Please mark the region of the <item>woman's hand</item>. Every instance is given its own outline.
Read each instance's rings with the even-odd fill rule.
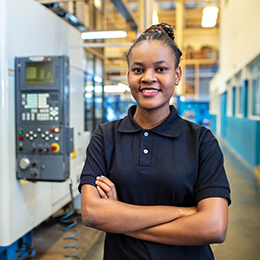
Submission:
[[[97,186],[97,190],[101,198],[111,199],[118,200],[117,191],[116,193],[116,188],[113,182],[110,181],[107,177],[103,176],[100,176],[96,178],[96,182],[95,182]]]

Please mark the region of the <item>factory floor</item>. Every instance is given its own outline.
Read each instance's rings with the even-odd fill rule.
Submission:
[[[229,209],[229,223],[227,236],[224,244],[216,244],[212,245],[216,260],[246,260],[244,259],[256,260],[260,260],[260,179],[254,174],[253,170],[249,168],[245,165],[228,149],[224,143],[220,143],[225,157],[225,167],[230,183],[231,189],[232,203]],[[75,254],[75,249],[63,249],[64,246],[68,245],[68,241],[64,240],[65,232],[61,231],[64,225],[54,218],[43,223],[34,230],[34,234],[33,245],[36,250],[36,256],[30,259],[43,260],[56,260],[65,259],[64,254],[65,255]],[[78,232],[77,238],[80,242],[78,246],[79,251],[78,258],[68,257],[66,259],[95,260],[102,260],[103,251],[104,233],[84,226],[81,222],[79,215],[76,228]],[[70,240],[69,244],[73,244]]]

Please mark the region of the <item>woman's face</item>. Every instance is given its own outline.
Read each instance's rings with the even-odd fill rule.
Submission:
[[[169,101],[173,93],[175,86],[179,84],[181,77],[181,68],[179,67],[175,69],[175,55],[167,45],[159,41],[154,40],[152,41],[144,41],[135,46],[130,53],[129,60],[128,83],[132,94],[137,103],[138,109],[164,111],[169,109]]]

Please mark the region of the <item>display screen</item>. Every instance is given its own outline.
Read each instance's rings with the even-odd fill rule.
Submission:
[[[53,84],[54,80],[53,69],[53,62],[30,62],[26,63],[26,70],[25,81],[26,85],[48,85]]]

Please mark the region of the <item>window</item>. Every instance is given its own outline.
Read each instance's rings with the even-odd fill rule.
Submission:
[[[260,62],[254,66],[252,78],[252,115],[259,116],[260,116]]]
[[[228,80],[226,84],[227,88],[227,116],[231,117],[234,116],[238,116],[239,100],[239,88],[240,82],[239,84],[237,80],[236,82],[236,77],[234,77],[230,80]]]
[[[251,63],[248,67],[249,67],[250,75],[249,83],[250,89],[249,100],[250,114],[253,116],[260,116],[260,57],[259,57]]]
[[[235,116],[236,108],[236,86],[233,86],[232,89],[232,116]]]
[[[227,108],[226,113],[227,113],[226,115],[230,117],[231,116],[233,115],[233,94],[231,84],[231,80],[228,80],[226,84],[227,94]]]
[[[93,87],[93,75],[91,74],[85,73],[84,78],[85,94],[84,98],[85,112],[85,131],[93,131],[94,126],[93,121],[94,116],[93,103],[94,88]]]
[[[104,97],[103,74],[103,61],[92,54],[85,51],[85,69],[84,78],[85,94],[84,98],[85,108],[85,131],[94,131],[98,125],[104,122]]]
[[[245,105],[245,91],[242,80],[242,71],[240,71],[240,72],[236,74],[234,78],[235,78],[236,92],[237,95],[235,96],[237,97],[235,110],[236,110],[236,116],[239,117],[243,117],[244,113]]]
[[[185,70],[185,94],[195,94],[195,66],[193,65],[188,65],[187,63]]]
[[[209,85],[211,80],[217,71],[218,69],[218,65],[216,64],[199,64],[199,90],[198,92],[199,100],[206,101],[210,100],[209,99]]]

